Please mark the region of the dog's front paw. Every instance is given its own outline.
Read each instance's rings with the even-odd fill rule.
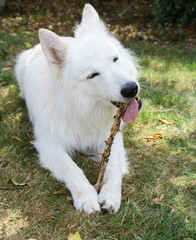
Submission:
[[[100,204],[98,202],[98,196],[96,191],[94,190],[92,191],[91,189],[91,191],[81,192],[76,195],[78,196],[73,197],[74,199],[74,205],[77,210],[82,211],[83,211],[88,214],[94,214],[100,212],[101,208],[100,209]]]
[[[103,186],[99,195],[98,200],[101,206],[103,212],[110,213],[116,213],[120,207],[121,201],[121,188],[116,188],[111,186],[103,185]]]

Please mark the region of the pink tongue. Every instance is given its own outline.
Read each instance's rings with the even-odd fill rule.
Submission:
[[[138,101],[137,103],[136,99],[132,99],[134,100],[131,100],[127,107],[127,108],[122,118],[122,119],[125,123],[129,123],[135,121],[136,118],[138,114]]]

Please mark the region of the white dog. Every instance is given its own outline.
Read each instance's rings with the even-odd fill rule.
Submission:
[[[118,133],[113,144],[102,187],[99,194],[89,182],[82,171],[71,158],[72,154],[76,151],[84,153],[102,153],[105,147],[105,141],[110,134],[110,129],[113,123],[119,102],[131,101],[123,117],[124,122],[134,121],[138,112],[139,105],[136,97],[139,92],[139,86],[137,79],[136,61],[129,51],[125,49],[115,37],[109,34],[104,24],[99,18],[98,14],[90,4],[86,4],[83,10],[81,25],[76,26],[75,37],[60,37],[48,30],[40,29],[39,34],[40,44],[31,49],[25,51],[19,55],[15,69],[16,78],[19,84],[22,96],[25,98],[31,120],[34,126],[35,146],[39,154],[41,165],[50,170],[57,179],[64,182],[72,194],[75,208],[89,214],[98,212],[102,209],[115,212],[119,209],[121,201],[121,189],[122,177],[127,169],[127,160],[121,132]]]

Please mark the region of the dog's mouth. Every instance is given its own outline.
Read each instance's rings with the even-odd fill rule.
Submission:
[[[111,101],[112,104],[118,108],[120,108],[120,104],[122,103],[119,102]]]
[[[140,98],[136,97],[137,98],[132,99],[128,104],[124,114],[122,118],[122,120],[126,123],[132,122],[135,121],[136,118],[139,112],[139,111],[142,107],[142,102]],[[121,102],[119,102],[111,101],[112,104],[118,108],[120,108],[121,104]]]
[[[138,112],[142,107],[142,101],[139,97],[135,97],[137,98],[133,98],[136,100],[138,104]],[[112,104],[118,108],[120,108],[121,102],[119,102],[111,101]],[[131,102],[133,100],[132,98]]]

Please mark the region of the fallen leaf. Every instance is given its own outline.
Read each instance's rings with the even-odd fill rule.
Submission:
[[[14,186],[25,186],[28,184],[25,182],[21,182],[17,181],[14,179],[10,179],[8,182],[12,183]]]
[[[7,225],[11,223],[10,222],[9,220],[5,220],[4,222],[3,220],[3,225]]]
[[[160,205],[161,203],[159,200],[159,198],[156,198],[152,199],[152,202],[156,205]]]
[[[82,238],[81,238],[79,233],[77,232],[74,234],[70,233],[69,237],[68,235],[68,240],[82,240]]]
[[[159,119],[158,121],[164,124],[169,125],[173,124],[173,122],[168,121],[164,119]]]
[[[51,216],[47,218],[46,221],[49,222],[53,219],[57,218],[55,216]]]
[[[66,200],[70,202],[73,202],[73,198],[71,197],[66,197]]]
[[[32,44],[28,42],[24,42],[25,47],[27,48],[31,48],[32,46]]]
[[[12,52],[14,52],[16,50],[15,46],[13,46],[8,49]]]
[[[10,70],[10,67],[5,67],[1,69],[2,72]]]
[[[145,123],[148,127],[150,125],[150,121],[148,120],[147,119]]]
[[[65,188],[63,188],[57,191],[52,191],[51,193],[52,195],[56,195],[60,194],[65,193]]]
[[[156,138],[153,136],[146,136],[148,137],[144,137],[144,139],[150,140],[154,140]]]
[[[151,136],[144,137],[145,140],[146,138],[147,142],[152,142],[150,141],[155,142],[159,139],[163,138],[165,136],[161,133],[160,132],[156,133]]]
[[[165,195],[163,194],[162,193],[159,199],[161,201],[162,201]]]
[[[162,133],[158,132],[159,133],[155,133],[153,136],[154,138],[159,139],[164,137],[164,135]]]
[[[160,198],[157,197],[157,198],[152,199],[152,202],[156,205],[160,205],[161,204],[164,197],[164,194],[161,194]]]
[[[1,81],[0,86],[4,86],[8,84],[5,80],[4,82],[2,82]]]
[[[192,186],[196,186],[196,180],[192,180],[191,183]]]

